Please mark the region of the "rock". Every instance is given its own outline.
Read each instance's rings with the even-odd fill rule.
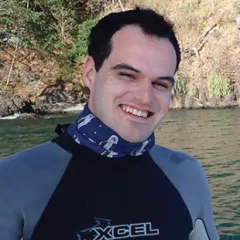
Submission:
[[[237,107],[238,105],[238,103],[236,99],[236,94],[232,91],[229,96],[228,96],[221,98],[219,107],[224,108]]]
[[[39,119],[41,116],[39,114],[33,113],[25,113],[21,114],[19,118],[22,119]]]
[[[87,88],[83,88],[79,94],[77,100],[77,102],[84,103],[88,101],[89,97],[89,89]]]
[[[201,85],[200,84],[199,91],[199,99],[202,104],[203,104],[204,108],[208,108],[209,106],[208,100],[209,98],[208,87],[206,83],[205,83]]]
[[[3,117],[10,115],[12,115],[15,113],[35,113],[36,111],[36,109],[34,109],[33,104],[30,100],[26,99],[18,95],[10,96],[12,95],[2,95],[4,94],[0,95],[0,116]]]
[[[68,99],[68,97],[66,93],[58,89],[53,90],[51,93],[47,93],[40,95],[37,99],[37,101],[39,101],[46,104],[54,104],[58,102],[66,102]]]
[[[14,114],[13,113],[9,108],[7,104],[7,97],[6,95],[2,95],[1,93],[0,98],[0,116],[3,117],[10,115]]]
[[[37,88],[39,79],[40,79],[40,75],[30,71],[28,70],[30,69],[26,70],[22,69],[18,74],[18,78],[21,79],[21,82],[26,85],[27,85],[29,90],[33,90]]]
[[[44,103],[40,102],[36,102],[35,105],[37,110],[38,109],[38,111],[36,111],[36,112],[41,115],[48,114],[57,113],[61,113],[61,108],[59,107],[56,108],[55,106],[54,108],[55,104]]]
[[[239,102],[240,105],[240,83],[236,83],[234,86],[234,90],[233,91],[235,95],[236,101]]]
[[[212,108],[217,108],[219,105],[219,98],[218,98],[214,96],[212,96],[211,98],[210,96],[209,103],[209,107]]]
[[[234,94],[231,93],[229,96],[221,97],[223,98],[215,97],[214,96],[209,99],[209,106],[212,108],[227,108],[234,107],[238,106],[238,105],[237,101],[233,100],[235,99]]]
[[[0,32],[0,42],[3,43],[7,43],[15,45],[20,43],[21,39],[16,35],[16,32],[9,30],[5,30],[1,29]]]
[[[185,100],[185,108],[191,109],[192,108],[204,108],[204,106],[199,99],[188,95]]]
[[[173,109],[180,109],[184,108],[184,96],[180,95],[174,95],[172,98],[170,105],[170,108]]]
[[[199,88],[199,99],[204,108],[208,108],[209,106],[209,96],[208,87],[206,83],[202,84]]]

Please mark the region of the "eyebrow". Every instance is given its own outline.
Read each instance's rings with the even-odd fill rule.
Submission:
[[[124,63],[119,63],[121,64],[117,64],[113,67],[112,68],[113,70],[117,70],[124,69],[130,70],[136,73],[141,73],[141,71],[135,68],[128,64]],[[170,81],[173,85],[175,81],[174,82],[174,77],[168,76],[162,76],[155,78],[158,80],[166,80]]]
[[[126,69],[129,70],[133,71],[137,73],[141,73],[141,71],[127,64],[123,63],[119,64],[118,64],[111,68],[114,70]]]

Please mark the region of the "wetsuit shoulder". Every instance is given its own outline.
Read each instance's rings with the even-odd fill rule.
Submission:
[[[34,227],[43,211],[48,201],[65,170],[71,158],[71,154],[70,154],[56,144],[55,144],[50,141],[7,157],[1,160],[0,161],[0,189],[1,193],[0,202],[0,239],[9,240],[15,240],[20,239],[23,235],[23,239],[29,239]]]
[[[206,239],[217,240],[219,239],[214,222],[211,202],[211,198],[209,186],[206,174],[201,164],[193,157],[183,152],[172,150],[156,145],[151,149],[150,154],[154,162],[159,166],[175,187],[178,191],[183,199],[188,209],[192,219],[192,223],[194,227],[192,234],[190,236],[190,240],[199,239]],[[203,236],[200,238],[196,238],[199,233]]]

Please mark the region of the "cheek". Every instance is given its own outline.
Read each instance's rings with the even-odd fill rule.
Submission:
[[[102,99],[104,99],[104,92],[102,87],[99,81],[97,79],[94,84],[93,86],[92,84],[92,89],[91,89],[89,98],[89,102],[94,105],[94,108],[97,108],[97,105],[100,104]]]
[[[118,79],[109,79],[109,80],[104,87],[107,95],[113,98],[119,98],[124,95],[129,91],[129,87],[126,82],[125,84],[123,81],[119,81]]]
[[[116,84],[113,77],[114,76],[103,74],[99,76],[99,80],[98,78],[96,84],[96,89],[102,94],[106,94],[111,95],[117,88]]]
[[[168,110],[170,103],[171,97],[171,93],[166,92],[164,93],[159,93],[159,92],[154,96],[156,96],[156,100],[159,107],[163,110]]]
[[[100,106],[105,108],[109,107],[114,99],[114,98],[118,97],[117,91],[118,93],[118,87],[113,84],[112,85],[112,81],[108,79],[105,81],[102,80],[104,79],[97,79],[99,80],[94,86],[92,93],[92,97],[94,100],[94,102],[95,106],[99,108]]]
[[[104,84],[104,80],[100,77],[96,78],[92,87],[92,94],[95,99],[99,98],[104,95],[105,88],[106,84]]]

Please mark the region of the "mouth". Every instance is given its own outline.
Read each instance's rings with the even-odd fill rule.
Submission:
[[[120,106],[123,111],[134,116],[139,117],[145,119],[146,119],[154,115],[154,113],[150,111],[142,109],[140,109],[127,105],[125,105],[121,104]]]

